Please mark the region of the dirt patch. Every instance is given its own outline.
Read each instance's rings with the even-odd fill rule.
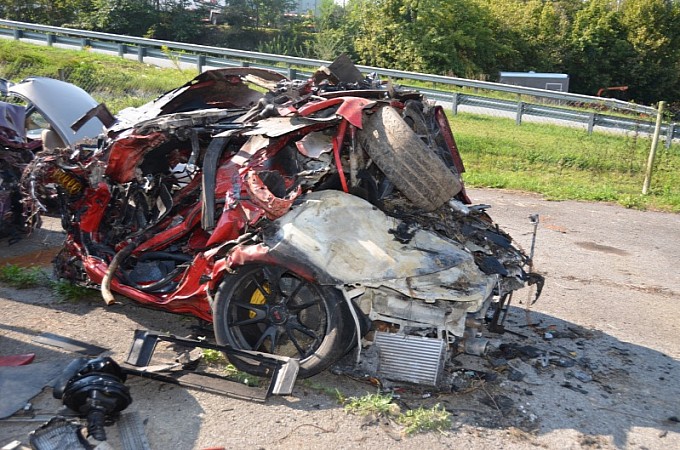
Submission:
[[[6,257],[0,257],[0,267],[7,264],[16,265],[22,267],[29,267],[33,266],[46,267],[50,267],[54,258],[55,258],[61,247],[48,247],[46,248],[41,248],[28,252],[24,254]]]

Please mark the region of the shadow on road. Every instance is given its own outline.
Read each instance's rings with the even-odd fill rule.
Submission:
[[[659,439],[659,448],[671,448],[680,442],[680,406],[677,401],[680,396],[680,386],[677,382],[680,366],[678,361],[661,352],[617,339],[600,331],[587,329],[555,317],[535,312],[529,312],[531,326],[526,325],[527,312],[523,309],[512,307],[505,326],[523,337],[509,333],[486,335],[501,344],[500,348],[484,358],[460,355],[447,365],[448,382],[439,389],[386,383],[383,388],[394,395],[394,401],[405,410],[442,404],[452,415],[454,429],[467,425],[492,429],[521,430],[529,436],[544,436],[558,430],[573,430],[580,434],[580,445],[597,447],[609,441],[618,448],[630,447],[629,433],[636,428],[652,428]],[[299,381],[295,394],[304,401],[289,404],[290,408],[310,410],[324,408],[342,408],[335,399],[339,396],[350,397],[376,393],[378,388],[370,383],[326,372],[308,380]],[[324,392],[329,401],[305,400],[311,392]],[[351,367],[353,355],[342,363],[341,371]]]

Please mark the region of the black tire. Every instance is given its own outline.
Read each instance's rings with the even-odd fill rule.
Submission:
[[[286,269],[271,265],[251,265],[240,268],[236,274],[225,277],[217,292],[214,309],[214,329],[217,342],[237,349],[261,351],[278,355],[298,358],[300,365],[299,378],[306,378],[321,372],[340,359],[346,352],[355,332],[355,326],[348,307],[341,294],[337,289],[308,282]],[[256,375],[264,375],[266,371],[254,362],[245,358],[227,355],[232,364],[240,370]]]
[[[404,108],[401,113],[401,116],[407,124],[422,141],[429,147],[432,145],[430,131],[427,125],[425,117],[423,113],[423,107],[421,102],[410,100],[405,103]]]
[[[404,195],[417,207],[427,211],[435,210],[458,193],[462,187],[459,179],[432,150],[428,147],[408,125],[393,107],[384,107],[364,117],[363,128],[357,134],[361,146],[385,175],[396,187]]]

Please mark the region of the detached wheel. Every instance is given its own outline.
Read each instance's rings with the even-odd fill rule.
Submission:
[[[237,349],[258,351],[300,359],[299,378],[306,378],[323,371],[342,357],[354,335],[354,322],[341,294],[337,289],[308,282],[287,269],[271,265],[254,265],[241,268],[236,274],[227,276],[218,289],[214,310],[214,328],[217,342]],[[241,370],[257,375],[264,375],[264,369],[250,359],[227,355],[234,366]]]
[[[363,129],[358,131],[357,136],[362,147],[389,180],[395,185],[397,189],[417,207],[429,211],[435,210],[463,189],[459,177],[449,170],[441,158],[435,154],[409,126],[394,108],[386,106],[364,117]]]

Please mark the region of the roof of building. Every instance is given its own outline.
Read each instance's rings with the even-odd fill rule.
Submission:
[[[533,78],[550,78],[567,79],[569,78],[568,74],[554,73],[547,73],[525,72],[500,72],[500,77],[510,77]]]

